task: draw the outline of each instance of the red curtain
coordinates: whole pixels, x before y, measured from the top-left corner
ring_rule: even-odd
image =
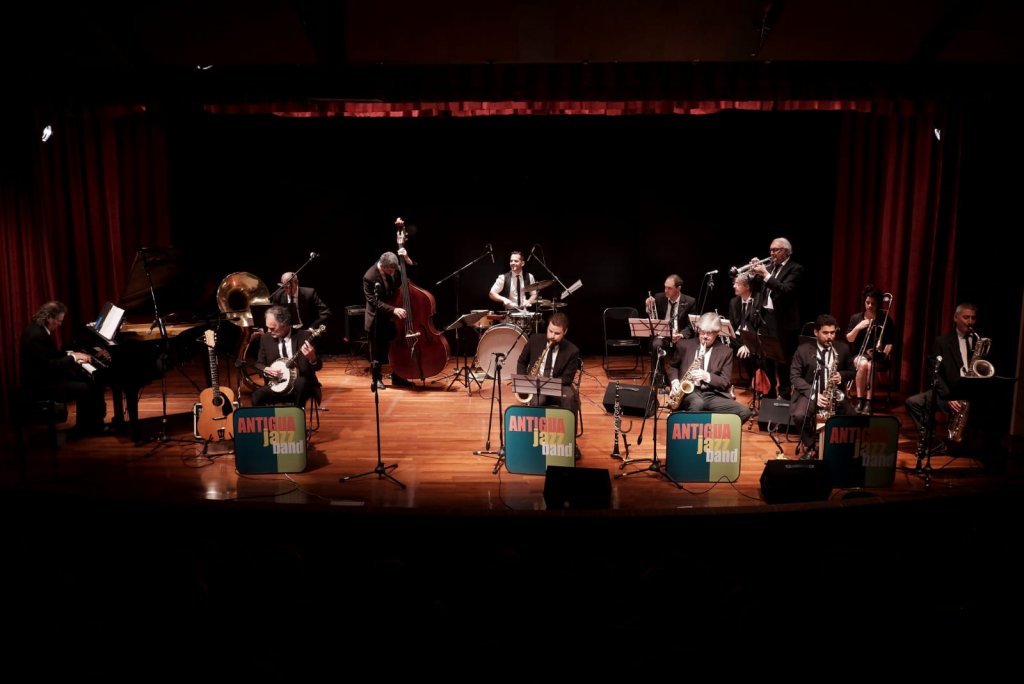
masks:
[[[6,134],[24,136],[35,144],[13,146],[20,152],[0,185],[0,242],[7,285],[0,296],[10,324],[9,334],[0,337],[0,384],[9,388],[16,385],[20,333],[40,304],[53,298],[65,302],[70,309],[61,337],[68,339],[73,322],[92,319],[104,301],[116,299],[133,256],[140,246],[170,243],[170,230],[167,197],[167,153],[163,122],[140,107],[77,110],[15,119],[17,129]],[[50,141],[41,142],[40,132],[47,123],[54,130]]]

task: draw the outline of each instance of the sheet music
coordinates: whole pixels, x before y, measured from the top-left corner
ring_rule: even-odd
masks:
[[[108,341],[112,341],[117,333],[124,318],[125,310],[109,302],[107,302],[104,306],[96,322],[95,328],[98,334]]]

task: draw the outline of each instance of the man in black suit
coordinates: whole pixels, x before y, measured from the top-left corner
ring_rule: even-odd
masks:
[[[311,342],[312,331],[294,329],[291,324],[291,314],[288,308],[282,305],[273,305],[267,310],[266,319],[268,334],[264,334],[261,339],[258,361],[261,367],[266,366],[267,384],[252,393],[252,404],[256,406],[279,403],[290,403],[303,408],[308,399],[319,391],[320,385],[315,372],[321,369],[323,364]],[[278,392],[272,388],[286,379],[285,374],[268,367],[279,359],[287,360],[294,357],[295,382],[290,392]]]
[[[782,350],[787,357],[792,355],[797,346],[801,323],[798,300],[798,289],[803,273],[803,267],[791,259],[792,246],[788,239],[779,237],[773,240],[770,246],[771,263],[766,265],[755,259],[751,259],[751,267],[748,272],[752,276],[751,289],[759,295],[760,311],[767,328],[767,334],[779,340]],[[780,398],[788,400],[791,390],[791,375],[789,362],[768,361],[768,373],[773,392]]]
[[[330,309],[320,297],[313,287],[300,287],[297,274],[289,271],[281,275],[280,289],[271,296],[271,303],[286,306],[290,311],[293,328],[314,329],[327,322],[331,315]]]
[[[645,301],[645,310],[649,312],[654,308],[655,320],[668,321],[671,337],[653,337],[651,343],[651,353],[655,359],[662,348],[668,356],[661,363],[662,368],[670,362],[677,342],[682,339],[689,339],[695,335],[689,320],[689,314],[694,310],[696,299],[680,292],[684,281],[678,274],[671,274],[665,280],[662,293],[649,297]],[[654,386],[664,385],[664,377],[654,378]]]
[[[551,316],[545,333],[536,333],[531,335],[525,348],[518,358],[517,373],[523,375],[527,374],[536,361],[546,353],[539,369],[539,375],[547,377],[561,377],[562,393],[560,397],[548,396],[534,396],[531,405],[538,406],[555,404],[575,412],[578,405],[577,393],[573,383],[580,366],[580,349],[565,337],[569,327],[568,315],[557,311]]]
[[[95,359],[89,354],[78,351],[59,351],[53,336],[63,323],[67,310],[66,305],[58,301],[50,301],[42,305],[34,314],[31,322],[23,331],[20,342],[20,382],[26,397],[32,399],[49,399],[63,402],[74,400],[76,404],[76,423],[72,436],[85,436],[104,433],[107,429],[103,421],[106,411],[103,385],[86,370]]]
[[[842,401],[836,401],[836,395],[856,373],[851,352],[846,342],[836,340],[837,322],[833,316],[824,313],[815,320],[814,333],[817,342],[801,344],[793,356],[791,367],[791,379],[794,392],[789,414],[793,422],[800,426],[802,460],[818,459],[816,414],[831,406],[830,415],[852,415],[856,412],[844,396]]]
[[[938,367],[936,388],[938,396],[934,398],[936,407],[947,414],[959,412],[963,407],[962,401],[949,399],[951,386],[967,372],[978,336],[973,330],[977,317],[977,310],[974,304],[962,303],[956,307],[954,315],[955,331],[936,337],[933,344],[933,359],[941,356],[942,360]],[[909,397],[906,401],[906,409],[924,438],[926,417],[933,398],[931,389]],[[946,453],[947,445],[938,435],[933,433],[931,444],[926,445],[932,455]]]
[[[408,255],[405,248],[401,248],[397,255],[393,252],[384,252],[376,263],[365,272],[362,281],[363,291],[366,304],[364,315],[364,323],[369,342],[370,358],[382,367],[388,363],[390,342],[397,336],[397,322],[405,319],[409,313],[403,308],[394,306],[390,302],[403,284],[398,259],[403,258],[407,265],[413,265],[413,261]],[[392,372],[391,379],[395,386],[412,386],[411,382]],[[382,380],[377,380],[378,389],[386,389]]]
[[[748,274],[742,273],[734,277],[733,286],[735,295],[729,302],[728,317],[735,333],[731,339],[729,345],[742,365],[741,376],[746,376],[752,383],[756,367],[756,350],[751,350],[743,342],[741,333],[745,330],[756,335],[760,321],[759,312],[755,310],[757,302],[751,291]]]
[[[721,328],[721,319],[717,313],[710,312],[702,315],[698,322],[699,338],[678,341],[673,361],[666,366],[666,376],[671,386],[670,399],[680,397],[679,410],[693,412],[733,413],[739,416],[742,424],[751,417],[751,409],[734,400],[731,384],[732,360],[733,353],[728,344],[718,342]],[[686,378],[693,383],[693,391],[688,394],[682,394],[682,382]]]

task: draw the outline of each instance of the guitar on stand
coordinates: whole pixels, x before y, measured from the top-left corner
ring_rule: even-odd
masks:
[[[200,393],[199,398],[201,409],[197,422],[197,431],[200,437],[207,441],[234,439],[232,413],[237,406],[233,390],[219,385],[218,362],[215,350],[216,334],[214,330],[208,330],[203,334],[209,357],[211,386]]]

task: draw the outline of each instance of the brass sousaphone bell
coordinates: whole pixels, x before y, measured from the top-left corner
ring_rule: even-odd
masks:
[[[262,376],[253,366],[257,358],[262,330],[254,330],[255,321],[252,311],[252,307],[267,307],[271,305],[268,288],[260,278],[248,272],[237,272],[229,275],[223,279],[217,289],[216,296],[218,307],[224,319],[242,328],[241,341],[237,357],[247,362],[241,376],[242,382],[252,390],[262,387],[265,383]]]

